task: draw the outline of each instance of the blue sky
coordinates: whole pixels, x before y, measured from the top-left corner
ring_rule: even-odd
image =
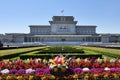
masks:
[[[78,25],[96,25],[97,27],[97,33],[120,33],[120,0],[0,0],[0,34],[3,33],[29,33],[29,25],[49,25],[48,21],[52,19],[50,18],[53,16],[60,16],[62,15],[64,14],[64,16],[74,16],[76,21],[78,21]],[[64,10],[64,13],[62,14],[60,10]]]

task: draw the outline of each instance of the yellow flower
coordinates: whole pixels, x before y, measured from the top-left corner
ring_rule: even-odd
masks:
[[[92,75],[95,77],[93,78],[96,78],[100,75],[97,74]]]
[[[55,65],[56,65],[55,61],[51,59],[49,61]]]
[[[47,60],[45,59],[43,59],[43,63],[46,64],[47,64]]]
[[[108,78],[108,74],[106,74],[105,73],[104,78]]]
[[[119,77],[115,72],[114,74],[114,78],[119,78]]]
[[[62,64],[64,64],[65,60],[62,60]]]
[[[45,75],[44,77],[41,77],[41,80],[46,80],[46,79]]]
[[[8,75],[6,78],[6,80],[11,80],[12,78],[12,77]]]
[[[0,80],[2,80],[2,77],[0,75]]]
[[[78,79],[78,75],[76,74],[74,75],[73,76],[74,79]]]
[[[66,66],[65,62],[64,64],[63,62],[62,66]]]
[[[53,75],[51,75],[51,79],[55,79],[55,76]]]
[[[84,78],[84,80],[89,80],[89,76],[87,75],[85,75]]]
[[[64,76],[64,79],[67,80],[67,78],[68,77]]]
[[[8,64],[9,60],[8,58],[7,60],[3,60],[4,63],[7,64]]]
[[[18,80],[22,80],[22,76],[18,76],[17,78]]]
[[[34,77],[33,76],[29,76],[29,80],[34,80]]]

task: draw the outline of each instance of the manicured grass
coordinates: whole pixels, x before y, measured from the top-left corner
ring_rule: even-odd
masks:
[[[4,50],[0,50],[0,56],[5,55],[17,53],[29,51],[39,49],[43,47],[31,47],[29,48],[22,48],[12,49]]]
[[[119,54],[120,54],[120,50],[118,49],[113,49],[105,48],[93,47],[84,47],[82,48],[94,49],[92,50],[97,50],[110,53]]]
[[[61,46],[50,46],[52,47],[47,47],[42,49],[38,51],[30,52],[26,54],[21,54],[20,57],[22,59],[26,59],[27,57],[32,58],[42,58],[46,57],[47,58],[51,58],[53,56],[58,56],[56,55],[61,54],[65,56],[72,57],[78,57],[82,58],[91,57],[98,57],[102,58],[101,54],[95,53],[97,52],[89,51],[88,50],[78,47],[80,48],[73,46],[64,46],[64,48],[62,51]],[[83,52],[85,53],[82,53]]]
[[[86,55],[99,55],[101,54],[103,58],[112,58],[116,57],[120,58],[120,50],[116,49],[100,48],[96,47],[92,47],[78,46],[64,46],[63,51],[61,47],[62,46],[47,46],[43,47],[38,47],[22,48],[14,49],[4,50],[0,50],[0,59],[5,59],[3,58],[8,59],[10,58],[15,59],[19,59],[20,56],[26,56],[27,59],[27,56],[36,57],[36,56],[39,57],[43,57],[41,56],[45,57],[45,55],[47,56],[51,56],[60,54],[62,52],[63,52],[62,54],[68,56],[66,55],[73,56],[77,56],[75,57]],[[78,53],[81,51],[85,52],[81,54],[82,53]]]
[[[43,48],[45,47],[31,47],[29,48],[25,48],[15,49],[3,50],[0,52],[6,52],[8,54],[1,54],[0,56],[0,60],[5,59],[16,58],[20,58],[18,57],[22,54],[25,54],[31,52],[38,51]]]
[[[103,55],[105,57],[112,58],[116,58],[116,57],[120,58],[120,50],[116,49],[112,49],[104,48],[94,47],[80,46],[82,48],[86,50],[87,50],[99,53]],[[79,47],[78,46],[78,48],[79,48]]]

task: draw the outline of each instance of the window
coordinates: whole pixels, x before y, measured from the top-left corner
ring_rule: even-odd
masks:
[[[65,18],[63,17],[61,17],[61,21],[65,21]]]

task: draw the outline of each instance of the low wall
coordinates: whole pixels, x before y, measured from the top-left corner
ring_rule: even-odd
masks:
[[[26,47],[29,46],[27,47],[32,46],[41,46],[46,45],[39,42],[26,42],[24,43],[5,43],[3,44],[5,48],[6,47]]]
[[[70,42],[64,41],[66,42],[31,42],[17,43],[6,43],[2,44],[4,45],[4,47],[10,46],[8,47],[18,47],[31,46],[37,46],[46,45],[50,46],[59,45],[65,45],[78,46],[82,45],[89,46],[101,46],[112,47],[110,46],[115,47],[120,47],[120,43],[109,43],[95,42]]]
[[[42,43],[50,46],[57,45],[77,45],[75,46],[79,45],[78,46],[82,43],[80,42],[44,42]]]

